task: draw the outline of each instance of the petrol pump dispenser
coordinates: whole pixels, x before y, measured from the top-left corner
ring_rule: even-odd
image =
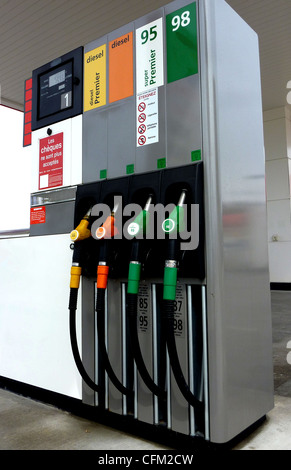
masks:
[[[110,240],[115,253],[109,273],[105,301],[107,316],[105,326],[107,351],[113,369],[124,385],[132,384],[132,401],[121,395],[108,381],[106,409],[138,423],[158,426],[162,430],[218,443],[226,442],[257,421],[272,407],[271,336],[267,265],[249,255],[256,243],[252,212],[259,210],[264,221],[264,160],[257,37],[225,2],[178,0],[84,46],[83,186],[99,181],[101,186],[99,202],[103,203],[107,196],[122,193],[124,210],[119,239]],[[244,226],[236,226],[234,216],[231,230],[225,223],[226,214],[243,213]],[[153,230],[141,237],[133,235],[148,220],[155,220]],[[85,319],[82,334],[93,342],[82,349],[85,356],[95,343]],[[266,352],[264,361],[260,353],[251,358],[245,344],[254,341],[253,347]],[[253,371],[259,369],[264,371],[264,393]],[[139,204],[139,210],[132,219],[126,209],[129,204]],[[96,406],[96,395],[86,393],[83,399],[88,405]],[[232,89],[234,96],[240,96],[239,112],[232,106]],[[254,175],[262,175],[261,184],[254,186]],[[264,223],[261,227],[262,242],[266,248]],[[126,79],[126,86],[116,79],[121,73]],[[170,204],[172,209],[167,213],[158,211]],[[251,409],[252,419],[246,418],[245,408]],[[247,287],[257,294],[244,295]],[[170,229],[175,224],[176,239]],[[181,229],[185,212],[185,230]],[[84,283],[85,291],[92,280]]]
[[[47,341],[55,344],[43,351],[46,372],[22,381],[79,400],[94,412],[98,410],[113,423],[124,423],[140,434],[155,432],[195,444],[226,444],[263,419],[273,406],[272,345],[266,233],[264,160],[259,56],[257,36],[224,0],[176,0],[33,71],[32,136],[32,220],[30,236],[19,244],[19,251],[28,253],[36,268],[38,293],[23,288],[22,296],[29,302],[36,297],[38,303],[29,311],[34,318],[28,344],[37,344],[39,319],[39,312],[43,313]],[[53,264],[55,273],[47,272],[46,266]],[[55,325],[59,326],[59,340],[55,339]],[[51,351],[57,351],[57,360],[53,360]],[[45,282],[49,278],[50,291]]]

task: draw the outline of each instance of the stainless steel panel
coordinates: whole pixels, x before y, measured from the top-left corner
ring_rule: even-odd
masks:
[[[130,97],[110,105],[108,109],[108,171],[107,175],[109,179],[121,176],[125,176],[127,173],[127,165],[135,165],[135,101],[133,97]]]
[[[83,364],[86,371],[90,378],[98,384],[98,379],[95,374],[96,370],[95,359],[96,355],[95,330],[95,283],[90,279],[83,278],[81,283],[82,295],[82,353],[81,355]],[[82,381],[82,401],[86,404],[95,405],[95,392]],[[98,403],[98,396],[97,401]]]
[[[86,112],[83,116],[83,142],[82,179],[83,183],[95,182],[100,180],[100,171],[107,170],[108,162],[108,138],[107,121],[108,113],[106,108],[100,108],[102,109],[97,109]]]
[[[151,377],[154,378],[153,355],[153,328],[152,305],[151,284],[148,282],[141,282],[138,297],[138,334],[139,342],[143,358],[147,369]],[[137,418],[142,421],[152,424],[154,420],[153,403],[153,394],[151,393],[138,373],[138,382],[137,395],[138,399],[137,410]]]
[[[184,283],[178,283],[177,288],[176,302],[175,319],[175,336],[177,351],[179,356],[181,367],[186,381],[189,385],[188,360],[188,332],[187,309],[186,286]],[[175,379],[172,372],[171,377],[171,426],[172,430],[188,435],[189,433],[189,406],[176,383]]]
[[[32,207],[45,204],[45,205],[52,204],[57,204],[55,203],[74,201],[76,196],[76,185],[71,187],[65,187],[65,188],[43,191],[31,194],[31,205]]]
[[[108,311],[107,315],[108,323],[107,328],[108,332],[107,347],[109,359],[116,375],[122,383],[123,377],[123,370],[122,368],[124,351],[122,349],[122,290],[120,280],[108,280],[107,295],[108,301],[107,305]],[[121,414],[123,413],[123,396],[109,380],[108,388],[109,396],[109,410],[116,413]]]
[[[232,438],[262,417],[273,407],[272,345],[267,243],[265,189],[265,174],[259,56],[257,36],[235,13],[223,0],[200,0],[201,53],[203,140],[205,172],[207,279],[207,321],[208,327],[210,440],[214,442],[225,442]]]
[[[191,152],[201,150],[202,142],[201,119],[200,81],[199,74],[197,74],[174,82],[167,85],[166,99],[167,103],[167,167],[176,167],[192,163],[191,156]]]

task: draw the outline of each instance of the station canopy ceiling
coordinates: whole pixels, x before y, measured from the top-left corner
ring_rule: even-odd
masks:
[[[88,43],[170,2],[165,0],[26,0],[0,0],[0,69],[1,103],[19,109],[23,109],[24,80],[31,77],[32,70],[80,46]],[[263,110],[279,107],[286,106],[287,84],[291,79],[291,0],[226,0],[230,5],[259,35],[262,84]]]

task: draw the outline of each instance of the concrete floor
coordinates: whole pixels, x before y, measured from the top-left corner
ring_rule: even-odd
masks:
[[[28,398],[0,389],[0,450],[78,450],[129,451],[137,450],[144,451],[172,450],[168,447],[133,436],[61,410]],[[272,296],[273,330],[274,379],[275,395],[275,407],[268,415],[264,423],[254,432],[234,447],[233,450],[291,450],[291,364],[288,363],[287,356],[291,349],[291,345],[287,345],[291,339],[291,292],[273,291]]]

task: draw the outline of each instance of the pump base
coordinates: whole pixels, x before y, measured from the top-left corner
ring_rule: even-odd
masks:
[[[99,408],[84,404],[81,400],[50,391],[0,376],[0,388],[27,398],[41,402],[47,405],[51,405],[63,411],[65,411],[77,416],[118,430],[168,447],[171,449],[182,450],[187,450],[187,452],[202,451],[208,451],[230,450],[236,445],[262,425],[267,416],[264,416],[230,441],[222,444],[212,443],[199,436],[186,436],[161,426],[154,426],[146,423],[142,423],[135,419],[127,416],[122,416],[104,410]]]

